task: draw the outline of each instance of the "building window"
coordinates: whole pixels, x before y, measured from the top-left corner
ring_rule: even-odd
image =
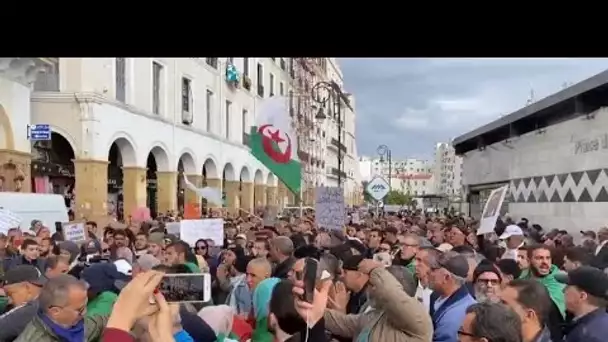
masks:
[[[249,58],[245,58],[247,57],[243,58],[243,75],[248,76],[249,76]]]
[[[207,90],[206,93],[206,120],[207,132],[212,132],[212,118],[213,98],[213,93],[211,90]]]
[[[154,114],[161,114],[161,84],[162,80],[163,66],[157,62],[153,62],[153,104],[152,108]]]
[[[231,101],[226,100],[225,107],[225,135],[226,139],[230,140],[230,128],[231,110],[231,105],[232,105]]]
[[[116,92],[115,96],[118,101],[122,102],[126,102],[126,58],[116,58],[115,62]]]
[[[284,96],[284,84],[285,83],[281,82],[279,84],[279,92],[280,96]]]
[[[207,64],[212,67],[216,69],[217,69],[218,65],[218,58],[207,57],[206,60],[206,64]]]
[[[242,143],[245,143],[245,137],[244,139],[245,134],[249,134],[247,124],[248,114],[248,110],[244,109],[242,111],[242,123],[243,139]]]
[[[264,79],[263,69],[263,65],[259,63],[257,65],[257,80],[258,92],[257,92],[260,97],[264,97],[264,84],[263,77]]]
[[[269,96],[271,97],[275,95],[274,92],[274,82],[275,78],[273,74],[271,73],[270,72],[269,81]]]
[[[191,125],[193,121],[192,110],[192,99],[191,84],[191,80],[185,77],[182,77],[182,122],[187,125]]]

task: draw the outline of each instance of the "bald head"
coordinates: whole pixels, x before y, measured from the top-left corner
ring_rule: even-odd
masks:
[[[272,267],[270,263],[267,259],[263,258],[257,258],[251,260],[248,264],[246,270],[246,280],[249,287],[251,291],[254,291],[258,284],[262,281],[270,277],[272,273]]]
[[[271,244],[272,248],[274,249],[283,256],[291,256],[294,251],[294,246],[292,241],[290,238],[283,236],[279,236],[272,239]]]
[[[250,267],[254,268],[259,271],[263,274],[267,274],[268,278],[272,272],[272,266],[270,262],[267,259],[263,258],[256,258],[251,260],[248,264],[248,268]]]

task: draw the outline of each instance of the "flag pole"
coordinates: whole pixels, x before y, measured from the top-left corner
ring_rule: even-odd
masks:
[[[303,216],[303,197],[302,199],[303,194],[302,187],[300,187],[299,202],[299,210],[300,218],[304,217]]]

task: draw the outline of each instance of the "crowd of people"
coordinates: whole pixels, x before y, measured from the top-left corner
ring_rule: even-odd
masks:
[[[347,221],[343,231],[328,231],[315,224],[314,213],[306,212],[303,217],[273,218],[245,215],[224,217],[224,246],[202,236],[193,246],[165,230],[170,217],[164,216],[152,221],[100,227],[94,222],[86,222],[87,241],[66,241],[60,231],[53,233],[39,221],[34,221],[28,231],[15,228],[0,236],[0,341],[75,342],[171,341],[226,342],[324,341],[387,342],[415,341],[426,342],[596,342],[608,337],[608,246],[608,228],[577,233],[557,230],[546,231],[522,218],[518,223],[506,216],[498,220],[493,234],[476,235],[479,223],[468,217],[405,212],[391,214],[358,213],[356,223]],[[209,274],[212,279],[210,301],[173,302],[174,297],[158,291],[164,275],[181,274]],[[305,283],[307,264],[318,265],[312,290]]]

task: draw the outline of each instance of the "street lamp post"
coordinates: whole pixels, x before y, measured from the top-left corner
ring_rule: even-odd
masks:
[[[342,142],[342,101],[348,102],[348,98],[342,91],[339,85],[335,81],[327,82],[323,81],[315,83],[311,91],[313,100],[320,105],[317,113],[314,118],[318,120],[323,120],[327,118],[327,116],[324,111],[327,104],[332,105],[333,110],[331,111],[337,114],[338,138],[338,183],[341,188],[342,186],[342,148],[341,150]]]
[[[384,158],[386,156],[389,166],[389,175],[388,179],[389,187],[389,191],[392,191],[392,153],[388,146],[383,144],[383,145],[378,146],[377,151],[377,152],[380,157],[380,161],[382,164],[383,160],[383,156]]]

